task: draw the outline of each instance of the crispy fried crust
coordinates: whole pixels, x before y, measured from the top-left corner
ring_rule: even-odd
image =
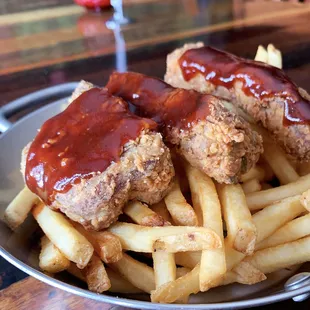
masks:
[[[190,164],[198,168],[221,183],[237,183],[240,179],[241,174],[247,172],[257,161],[262,151],[262,140],[259,134],[252,130],[246,121],[225,107],[225,100],[209,95],[201,96],[197,93],[192,91],[189,93],[199,95],[198,99],[194,96],[199,101],[200,107],[208,107],[208,112],[191,122],[191,124],[183,127],[176,125],[167,125],[162,128],[165,140],[176,147],[180,154],[188,160]],[[178,97],[184,98],[182,104],[192,104],[192,102],[186,102],[188,91],[174,88],[160,80],[137,73],[131,72],[126,73],[116,73],[112,74],[107,85],[109,91],[125,99],[130,97],[134,94],[145,94],[132,102],[144,115],[156,119],[158,114],[164,109],[166,117],[169,117],[169,109],[182,108],[181,106],[174,106],[173,98]],[[162,121],[169,123],[169,119]],[[180,93],[186,94],[180,97]],[[195,113],[199,114],[199,109]],[[153,105],[154,109],[149,107]]]
[[[85,228],[99,230],[105,228],[115,221],[122,212],[123,207],[128,200],[136,199],[149,204],[157,203],[164,197],[169,190],[174,174],[174,170],[171,159],[169,150],[164,144],[160,133],[143,131],[135,141],[130,141],[125,145],[119,162],[113,163],[102,173],[94,173],[92,178],[85,180],[83,178],[79,184],[74,184],[68,192],[64,193],[57,193],[53,202],[50,207],[54,209],[59,209],[71,219],[82,224]],[[72,101],[83,92],[93,87],[92,84],[82,81],[72,96]],[[22,173],[24,174],[27,155],[30,143],[24,149],[22,154],[21,169]]]
[[[204,43],[198,43],[194,44],[187,44],[183,47],[176,50],[167,56],[167,71],[165,77],[165,81],[173,86],[188,89],[194,89],[201,92],[217,95],[228,99],[240,107],[266,128],[267,128],[280,145],[284,148],[287,153],[299,160],[310,160],[310,125],[299,125],[283,126],[284,102],[279,98],[271,98],[262,102],[252,97],[246,96],[242,90],[242,84],[239,82],[235,84],[234,89],[229,90],[221,86],[217,87],[206,81],[202,75],[198,75],[186,83],[184,79],[178,63],[178,60],[185,51],[189,49],[202,47]],[[299,89],[300,94],[305,98],[309,100],[309,96],[305,90]]]
[[[205,172],[205,173],[214,178],[220,183],[228,183],[226,184],[236,183],[240,180],[240,176],[253,167],[258,160],[262,150],[262,140],[261,136],[251,129],[248,123],[241,118],[227,110],[223,105],[221,100],[214,97],[212,101],[209,102],[210,114],[207,119],[199,122],[190,129],[181,133],[175,133],[175,139],[179,139],[178,151],[194,166]]]

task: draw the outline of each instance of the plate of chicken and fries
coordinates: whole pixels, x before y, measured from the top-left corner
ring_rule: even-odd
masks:
[[[310,255],[310,95],[292,81],[283,70],[281,52],[270,43],[267,48],[259,46],[254,60],[244,59],[200,43],[187,44],[168,55],[166,73],[162,80],[134,72],[112,73],[106,86],[100,88],[86,81],[79,82],[71,96],[40,109],[21,120],[0,137],[2,188],[6,188],[16,181],[18,186],[4,195],[1,202],[2,236],[0,254],[20,269],[47,283],[79,295],[111,303],[144,309],[176,307],[210,309],[238,308],[273,302],[310,292],[310,284],[285,291],[283,285],[292,276],[306,270]]]

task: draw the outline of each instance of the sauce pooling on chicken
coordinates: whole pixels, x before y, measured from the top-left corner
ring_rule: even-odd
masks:
[[[234,55],[208,47],[202,47],[188,50],[180,57],[179,64],[185,81],[189,81],[198,74],[202,74],[206,80],[216,86],[222,86],[228,89],[232,89],[237,81],[242,82],[242,91],[248,96],[254,97],[261,101],[272,98],[279,98],[283,100],[285,104],[283,119],[283,125],[310,123],[310,102],[301,96],[297,87],[282,70],[260,62],[252,61],[240,58]]]
[[[45,122],[31,145],[27,156],[25,176],[27,186],[47,203],[51,203],[56,192],[66,192],[75,184],[79,183],[83,179],[87,179],[98,173],[105,171],[112,162],[119,162],[123,147],[129,140],[135,140],[140,134],[143,129],[155,129],[157,125],[153,121],[141,118],[130,113],[127,103],[121,99],[111,96],[106,89],[93,88],[80,96],[70,104],[66,110]]]
[[[204,95],[192,90],[177,89],[171,86],[159,79],[132,72],[124,73],[120,73],[114,72],[110,77],[108,84],[106,86],[110,93],[123,98],[135,107],[135,113],[144,117],[152,118],[164,130],[175,128],[182,130],[189,128],[198,121],[204,119],[210,114],[209,107],[209,100],[214,99],[212,95]]]

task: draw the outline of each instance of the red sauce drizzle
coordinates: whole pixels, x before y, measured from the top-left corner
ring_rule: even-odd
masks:
[[[121,99],[111,96],[106,89],[94,88],[85,92],[69,105],[66,110],[45,122],[30,147],[27,158],[25,175],[27,186],[49,204],[53,201],[54,194],[67,192],[73,185],[78,183],[83,179],[88,179],[97,173],[102,172],[113,162],[119,162],[123,147],[129,140],[135,140],[143,129],[156,129],[156,122],[133,115],[128,109],[128,104]]]
[[[217,86],[223,86],[228,89],[232,89],[237,81],[242,82],[242,90],[248,96],[252,96],[260,100],[268,99],[272,97],[278,98],[284,101],[285,106],[283,120],[284,125],[310,123],[310,102],[301,96],[297,87],[282,70],[260,62],[243,59],[234,55],[209,47],[202,47],[188,50],[179,58],[179,64],[185,81],[189,81],[198,74],[202,74],[207,81]]]
[[[208,95],[204,95],[192,90],[177,89],[159,79],[132,72],[122,73],[114,72],[110,77],[109,81],[106,87],[111,94],[119,96],[134,105],[136,114],[150,118],[158,123],[161,128],[165,130],[172,128],[184,129],[189,128],[197,121],[205,118],[209,113],[209,101],[215,97]]]

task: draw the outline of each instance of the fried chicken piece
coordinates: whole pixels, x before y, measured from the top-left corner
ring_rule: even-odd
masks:
[[[136,107],[136,113],[142,116],[151,118],[158,123],[167,142],[177,147],[178,152],[194,166],[198,168],[221,183],[237,183],[241,175],[250,169],[257,161],[262,151],[262,139],[256,132],[252,131],[248,123],[225,108],[222,99],[209,95],[203,95],[197,92],[174,88],[159,79],[149,77],[136,73],[115,73],[111,75],[106,87],[113,94],[121,97]]]
[[[180,87],[186,89],[193,89],[199,92],[221,96],[242,109],[257,122],[265,127],[288,154],[301,161],[310,160],[310,97],[306,91],[297,87],[282,70],[260,62],[248,60],[208,47],[204,47],[202,43],[184,45],[184,47],[177,49],[167,56],[167,71],[164,80],[175,87]]]
[[[120,98],[113,97],[104,89],[93,88],[91,84],[82,82],[73,95],[73,101],[65,111],[45,123],[32,143],[28,144],[23,151],[21,167],[27,186],[53,209],[58,209],[71,219],[80,223],[88,229],[100,230],[107,227],[117,219],[128,200],[136,199],[151,204],[159,202],[169,190],[174,175],[174,171],[169,150],[163,143],[161,134],[156,131],[157,125],[150,120],[141,118],[132,114],[128,109],[127,103]]]

